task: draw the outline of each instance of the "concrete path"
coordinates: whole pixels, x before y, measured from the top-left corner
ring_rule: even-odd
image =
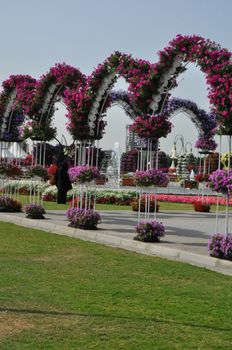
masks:
[[[215,213],[177,212],[162,212],[157,215],[157,220],[163,222],[166,228],[166,235],[159,244],[154,244],[144,243],[132,240],[135,234],[134,227],[137,222],[137,213],[126,211],[106,211],[101,213],[102,221],[97,231],[88,231],[70,228],[66,219],[64,211],[48,211],[45,220],[35,220],[25,219],[25,213],[0,213],[0,221],[7,221],[27,227],[39,228],[49,232],[66,235],[109,245],[145,254],[163,257],[170,259],[189,263],[195,265],[208,268],[232,276],[232,262],[219,259],[211,258],[208,252],[207,245],[210,235],[215,232]],[[224,216],[220,213],[219,220],[219,232],[224,232]]]

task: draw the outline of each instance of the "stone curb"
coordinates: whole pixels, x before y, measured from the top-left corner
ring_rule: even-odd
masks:
[[[132,240],[119,237],[97,231],[89,231],[67,227],[69,226],[58,225],[41,220],[33,220],[11,215],[4,215],[4,217],[0,217],[0,221],[10,222],[22,226],[30,228],[40,229],[47,232],[70,237],[77,238],[84,240],[107,245],[108,246],[115,247],[151,256],[155,256],[189,264],[196,266],[205,268],[232,276],[232,262],[215,258],[177,249],[162,246],[158,244],[155,245]]]

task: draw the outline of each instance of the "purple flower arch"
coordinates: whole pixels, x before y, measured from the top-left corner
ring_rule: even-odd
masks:
[[[199,138],[197,141],[195,146],[198,148],[205,148],[200,146],[203,144],[199,142],[204,140],[204,144],[212,145],[206,148],[212,149],[216,148],[216,144],[211,141],[215,134],[217,124],[215,115],[212,113],[208,113],[204,110],[198,107],[198,105],[194,102],[189,100],[178,98],[170,98],[164,105],[162,114],[165,118],[167,115],[169,119],[177,113],[182,112],[189,117],[196,127],[199,133]],[[139,116],[138,112],[134,108],[128,95],[125,91],[120,91],[116,92],[114,90],[109,96],[110,101],[111,105],[116,104],[120,105],[131,119],[135,119]]]

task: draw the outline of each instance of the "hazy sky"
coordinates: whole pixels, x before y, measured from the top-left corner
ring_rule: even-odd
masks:
[[[1,48],[0,81],[6,80],[10,74],[29,74],[36,78],[47,72],[56,62],[65,62],[80,69],[83,73],[88,74],[111,53],[116,50],[132,54],[136,58],[148,59],[152,62],[157,62],[157,51],[162,49],[178,34],[197,34],[215,41],[230,50],[232,49],[232,23],[231,19],[232,7],[232,0],[130,0],[30,0],[0,0],[0,26]],[[203,74],[193,65],[189,65],[188,71],[179,78],[180,84],[172,93],[176,96],[191,99],[203,108],[208,109],[207,90]],[[125,142],[125,125],[129,121],[122,110],[117,107],[113,107],[108,111],[107,118],[108,124],[105,137],[102,142],[103,148],[112,148],[115,141],[120,142],[122,149]],[[161,144],[166,152],[170,149],[176,134],[182,134],[186,141],[194,142],[197,136],[197,132],[193,124],[184,115],[178,115],[172,119],[174,126],[173,131]],[[58,105],[59,109],[55,116],[55,123],[58,127],[59,134],[64,133],[65,113],[65,107]],[[118,79],[115,89],[125,89],[128,87],[122,79]]]

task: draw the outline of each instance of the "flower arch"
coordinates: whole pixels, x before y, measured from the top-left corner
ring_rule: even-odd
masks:
[[[67,127],[74,139],[85,140],[93,140],[101,138],[104,130],[104,123],[101,118],[110,102],[110,92],[118,77],[122,77],[129,83],[128,94],[129,101],[138,115],[149,115],[162,113],[172,89],[177,84],[176,79],[180,73],[184,71],[189,61],[195,63],[205,75],[209,93],[209,98],[212,110],[216,117],[221,133],[232,134],[232,109],[231,105],[232,95],[232,56],[230,52],[214,42],[196,35],[188,36],[177,35],[164,50],[159,52],[159,63],[152,64],[146,60],[135,59],[131,56],[117,51],[112,54],[87,77],[77,69],[65,64],[57,64],[36,83],[36,90],[28,114],[34,123],[46,129],[50,124],[54,111],[54,104],[57,99],[62,97],[67,107],[68,113]],[[4,127],[13,99],[8,100],[2,121]],[[26,92],[24,98],[26,99]]]
[[[55,135],[56,129],[51,126],[52,118],[54,114],[55,110],[54,106],[56,102],[64,97],[65,90],[68,89],[72,90],[73,89],[78,90],[80,86],[85,86],[86,82],[85,76],[77,69],[64,63],[58,63],[51,67],[48,73],[44,74],[39,80],[37,84],[37,87],[31,107],[28,113],[29,117],[31,118],[32,132],[34,134],[34,138],[41,140],[48,140],[52,139]]]
[[[215,115],[212,113],[208,113],[203,109],[199,108],[195,102],[186,99],[176,98],[170,98],[165,104],[161,116],[167,116],[169,120],[176,114],[180,112],[184,113],[195,125],[199,133],[199,138],[196,142],[195,147],[199,148],[203,148],[203,139],[205,144],[212,145],[205,147],[212,150],[216,148],[216,144],[213,140],[215,133],[217,124]],[[125,91],[112,91],[109,96],[110,101],[108,103],[109,107],[115,104],[121,106],[127,115],[132,119],[136,119],[139,115],[138,111],[136,111],[131,103],[128,93]]]
[[[86,88],[80,92],[68,97],[73,101],[78,101],[76,108],[75,114],[81,117],[82,121],[88,119],[88,125],[86,125],[86,132],[89,128],[89,133],[94,138],[96,131],[96,121],[100,116],[100,111],[104,112],[105,98],[109,90],[113,85],[117,75],[124,77],[129,84],[129,98],[135,109],[141,113],[149,114],[162,112],[165,100],[172,88],[176,86],[176,77],[185,70],[187,62],[192,62],[198,65],[201,71],[205,74],[209,92],[208,94],[212,108],[221,129],[225,133],[232,133],[231,121],[232,119],[232,109],[231,105],[232,93],[232,65],[231,61],[232,57],[230,52],[214,42],[196,35],[190,36],[177,35],[164,50],[159,52],[160,61],[154,65],[142,60],[135,60],[130,56],[117,52],[112,55],[101,65],[97,68],[87,80],[87,84]],[[72,110],[70,110],[69,117],[72,121]]]
[[[0,96],[0,139],[3,141],[19,141],[19,133],[18,128],[22,123],[25,117],[28,113],[32,103],[36,89],[36,85],[37,83],[35,79],[28,75],[11,75],[8,79],[4,81],[2,85],[3,89]]]

